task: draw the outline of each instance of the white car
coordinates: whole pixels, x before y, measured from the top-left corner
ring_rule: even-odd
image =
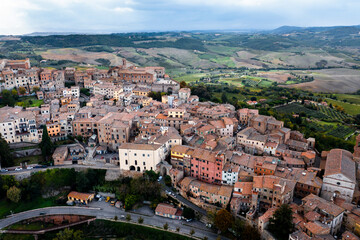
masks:
[[[15,167],[15,171],[21,171],[23,169],[19,167],[17,167],[16,169]]]
[[[30,166],[26,168],[29,170],[34,168]]]

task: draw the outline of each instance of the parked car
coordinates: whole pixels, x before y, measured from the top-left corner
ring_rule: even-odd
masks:
[[[21,171],[23,169],[19,167],[17,167],[16,169],[15,167],[15,171]]]
[[[8,172],[8,170],[6,169],[1,169],[0,172]]]
[[[40,212],[39,215],[46,215],[46,213],[44,212]]]
[[[186,219],[186,222],[190,222],[194,219]]]
[[[28,167],[26,168],[30,170],[34,168],[32,166],[28,166]]]

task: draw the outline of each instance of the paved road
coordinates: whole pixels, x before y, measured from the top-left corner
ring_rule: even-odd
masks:
[[[59,168],[85,168],[104,169],[119,169],[119,167],[111,164],[103,164],[102,166],[98,165],[94,166],[85,165],[73,164],[71,165],[62,165],[50,166],[46,168],[38,168],[28,169],[24,169],[20,171],[15,171],[1,172],[0,175],[19,175],[27,173],[29,174],[33,172],[44,171],[48,170],[46,169]]]
[[[170,231],[175,231],[178,226],[180,229],[180,233],[189,234],[191,229],[195,230],[194,236],[202,238],[206,237],[209,239],[216,239],[217,234],[210,230],[211,229],[206,228],[204,224],[196,221],[188,223],[183,220],[175,220],[167,218],[156,216],[150,216],[141,214],[133,213],[126,212],[122,210],[109,205],[108,203],[102,202],[97,202],[90,204],[90,207],[54,207],[38,209],[33,210],[16,214],[4,219],[0,219],[0,229],[1,229],[20,221],[38,216],[42,213],[47,215],[56,214],[75,214],[80,215],[95,216],[100,219],[113,219],[116,215],[120,219],[122,215],[131,214],[131,222],[137,222],[138,218],[141,217],[144,219],[144,224],[162,228],[165,223],[168,223]]]

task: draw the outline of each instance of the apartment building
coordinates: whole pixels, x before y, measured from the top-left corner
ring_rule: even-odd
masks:
[[[8,143],[29,142],[34,142],[36,143],[40,141],[38,131],[38,127],[36,121],[36,113],[32,111],[28,111],[24,110],[20,107],[4,107],[0,109],[0,131],[1,135]]]
[[[222,172],[224,161],[224,155],[204,149],[196,148],[193,153],[191,157],[191,176],[208,183],[213,183],[222,184]]]
[[[79,98],[80,96],[80,87],[78,86],[72,86],[69,88],[64,88],[63,91],[63,95],[64,97],[68,97]]]
[[[202,206],[208,204],[218,204],[222,207],[225,208],[228,204],[230,202],[233,190],[233,187],[229,186],[221,185],[216,185],[203,182],[191,177],[186,177],[179,183],[180,187],[180,193],[183,197],[188,198],[189,194],[192,199],[192,202],[199,206]]]
[[[142,172],[148,170],[152,170],[156,171],[156,167],[160,162],[165,160],[164,146],[157,144],[143,144],[125,143],[118,147],[119,153],[119,161],[121,170],[126,170]]]

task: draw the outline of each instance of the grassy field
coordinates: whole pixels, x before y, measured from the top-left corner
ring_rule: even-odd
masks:
[[[334,94],[337,98],[337,100],[344,101],[344,100],[348,102],[349,103],[355,104],[359,104],[360,106],[360,95],[344,94]]]
[[[12,202],[7,200],[8,199],[1,199],[0,202],[0,218],[2,218],[11,213],[10,210],[14,213],[22,212],[25,211],[38,208],[42,208],[46,207],[55,206],[57,205],[55,201],[58,197],[44,198],[46,199],[39,197],[35,199],[31,199],[30,201],[22,201],[21,204]]]
[[[332,104],[333,106],[336,105],[340,106],[344,108],[345,113],[352,115],[355,115],[360,114],[360,105],[353,104],[347,103],[341,101],[330,99],[326,99],[327,102]]]
[[[17,103],[16,104],[17,106],[28,107],[37,107],[41,106],[44,102],[43,100],[39,100],[34,96],[25,97],[20,97]]]
[[[192,74],[185,74],[185,75],[174,78],[174,80],[181,82],[179,81],[185,81],[187,83],[194,82],[198,80],[200,80],[200,78],[204,77],[209,76],[208,74],[204,73],[196,73]]]
[[[45,228],[48,228],[56,226],[54,224],[37,221],[31,223],[25,224],[22,222],[17,223],[10,226],[5,229],[12,230],[27,230],[34,231],[41,230]]]

